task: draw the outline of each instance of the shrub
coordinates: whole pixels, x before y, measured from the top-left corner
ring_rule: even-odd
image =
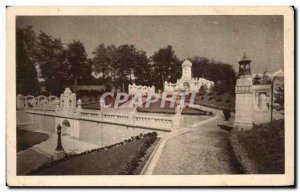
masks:
[[[230,101],[232,100],[228,99],[224,102],[226,103],[230,103]]]
[[[222,102],[222,100],[223,99],[219,98],[215,101],[218,102]]]
[[[230,111],[227,107],[226,109],[223,109],[223,113],[224,115],[225,121],[228,121],[231,115],[230,116]]]

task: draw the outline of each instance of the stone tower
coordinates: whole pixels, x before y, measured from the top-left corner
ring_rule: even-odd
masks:
[[[234,127],[241,131],[246,130],[252,129],[253,123],[253,101],[252,84],[251,68],[250,66],[251,60],[248,59],[245,53],[244,54],[242,58],[239,62],[239,76],[236,82],[235,91],[236,95],[235,112],[235,116]]]
[[[189,60],[185,60],[182,65],[182,79],[192,79],[192,71],[191,66],[192,68],[192,64]]]

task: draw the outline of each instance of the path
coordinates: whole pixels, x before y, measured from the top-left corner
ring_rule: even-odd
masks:
[[[32,147],[17,153],[17,174],[20,175],[25,175],[32,170],[34,170],[46,163],[53,161],[53,154],[55,150],[57,143],[57,135],[55,134],[47,133],[50,137],[45,141],[33,146]],[[68,136],[62,136],[62,144],[64,149],[66,153],[81,153],[87,150],[92,150],[90,149],[98,148],[99,146],[80,141],[73,139]]]
[[[17,155],[17,175],[25,175],[31,171],[36,169],[42,165],[49,162],[53,161],[52,158],[51,158],[36,151],[32,149],[26,149],[26,150],[18,152]]]
[[[234,165],[234,160],[229,147],[228,139],[229,133],[226,131],[219,128],[218,124],[224,124],[223,118],[219,110],[217,116],[212,119],[204,121],[189,127],[190,129],[184,128],[186,131],[177,135],[167,139],[159,157],[154,164],[156,164],[154,169],[149,171],[145,171],[145,174],[166,175],[172,175],[217,174],[233,174],[238,173]]]

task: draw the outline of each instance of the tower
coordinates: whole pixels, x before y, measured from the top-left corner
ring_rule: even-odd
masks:
[[[192,78],[192,74],[191,70],[192,64],[189,60],[185,60],[182,65],[182,79],[190,79]]]
[[[243,76],[250,75],[251,77],[251,68],[250,66],[251,60],[248,59],[245,52],[244,53],[244,54],[242,58],[239,62],[239,76]]]
[[[253,97],[252,84],[251,68],[250,66],[251,60],[248,59],[245,53],[244,54],[242,58],[239,62],[239,76],[236,82],[235,91],[236,95],[235,110],[235,116],[234,127],[241,131],[246,130],[252,129],[253,123]]]

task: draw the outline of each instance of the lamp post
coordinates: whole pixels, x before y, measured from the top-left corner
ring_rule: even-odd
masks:
[[[61,129],[62,129],[61,125],[58,125],[57,128],[57,133],[58,137],[57,146],[55,150],[58,151],[64,150],[63,149],[61,142]]]
[[[273,101],[274,99],[273,100],[274,94],[274,90],[273,92],[274,87],[274,83],[276,79],[277,75],[276,77],[275,75],[272,81],[271,88],[271,123],[273,120]]]
[[[62,146],[61,139],[61,129],[62,129],[61,125],[58,125],[57,127],[57,131],[58,139],[56,148],[53,156],[54,160],[57,160],[61,159],[65,157],[65,152]]]

